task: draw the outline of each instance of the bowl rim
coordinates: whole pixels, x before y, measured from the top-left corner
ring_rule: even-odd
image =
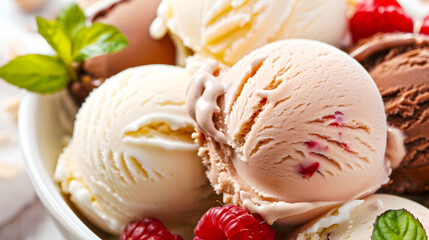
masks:
[[[56,221],[70,234],[76,239],[95,240],[102,240],[93,231],[92,232],[73,211],[61,195],[56,186],[53,180],[49,175],[43,164],[42,158],[40,154],[40,150],[37,143],[38,130],[36,117],[38,106],[42,97],[45,97],[34,93],[26,93],[22,99],[19,109],[19,118],[18,122],[20,142],[23,153],[28,174],[35,191],[45,208]]]

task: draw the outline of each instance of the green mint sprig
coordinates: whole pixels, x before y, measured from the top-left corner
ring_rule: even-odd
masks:
[[[33,54],[17,57],[5,65],[0,68],[0,77],[12,84],[30,91],[44,94],[56,92],[66,87],[69,81],[79,81],[79,77],[75,69],[75,67],[84,61],[97,56],[113,53],[121,50],[127,46],[128,42],[126,38],[116,27],[100,23],[86,24],[86,18],[83,12],[76,3],[72,3],[61,11],[56,20],[49,20],[39,17],[36,18],[38,31],[48,43],[53,48],[57,55],[51,56]]]
[[[390,210],[377,217],[372,235],[372,240],[427,240],[428,237],[421,223],[410,213],[404,209],[398,210]]]

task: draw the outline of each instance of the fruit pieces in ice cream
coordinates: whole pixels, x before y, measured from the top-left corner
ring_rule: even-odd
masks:
[[[109,233],[120,234],[127,223],[146,217],[154,217],[159,219],[171,230],[189,225],[190,232],[199,218],[214,200],[210,198],[214,194],[204,174],[204,168],[197,154],[197,146],[190,136],[194,131],[193,122],[186,112],[185,101],[185,91],[191,77],[183,68],[161,65],[149,65],[126,70],[113,77],[90,95],[78,113],[72,139],[60,157],[55,173],[55,178],[60,184],[63,192],[70,195],[71,201],[90,221]]]
[[[299,229],[291,239],[306,240],[348,239],[361,240],[371,239],[372,234],[375,221],[378,216],[389,210],[405,209],[412,214],[421,222],[424,229],[429,233],[429,209],[419,204],[408,199],[392,195],[380,194],[374,194],[362,200],[356,200],[349,202],[338,208],[333,209],[323,216],[307,224]]]
[[[429,37],[421,35],[407,34],[380,34],[369,39],[357,46],[350,54],[363,64],[375,81],[383,97],[387,116],[388,124],[401,130],[406,136],[404,143],[406,148],[406,154],[399,168],[392,173],[393,183],[387,187],[399,192],[409,192],[414,193],[418,192],[429,191],[429,61]]]
[[[152,36],[161,38],[168,30],[179,37],[185,45],[199,54],[208,55],[226,64],[231,65],[253,50],[267,43],[288,38],[305,38],[314,39],[337,45],[341,43],[346,31],[347,21],[346,17],[347,5],[345,0],[308,0],[304,1],[294,0],[208,0],[195,1],[191,0],[164,0],[158,10],[158,16],[151,28]]]
[[[163,38],[158,40],[151,38],[149,31],[150,25],[156,16],[156,10],[161,0],[133,0],[123,1],[113,0],[103,1],[99,0],[84,11],[91,20],[115,26],[126,36],[129,42],[129,46],[117,53],[100,56],[89,60],[84,63],[84,70],[89,74],[95,78],[104,78],[109,77],[127,68],[143,65],[154,64],[175,64],[175,48],[173,43],[168,35]]]
[[[270,224],[279,219],[282,224],[300,224],[311,219],[334,205],[370,194],[389,181],[390,167],[385,158],[387,124],[382,99],[377,87],[365,69],[345,53],[332,46],[312,40],[284,40],[269,44],[247,55],[231,68],[220,72],[209,65],[194,76],[187,93],[188,112],[196,121],[200,130],[197,140],[201,146],[199,152],[208,168],[207,175],[217,193],[223,193],[224,201],[243,206],[254,213],[259,213]]]

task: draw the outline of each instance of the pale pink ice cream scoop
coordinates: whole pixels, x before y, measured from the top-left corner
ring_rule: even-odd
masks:
[[[317,41],[296,39],[281,41],[267,45],[250,53],[229,69],[221,71],[213,64],[207,66],[196,74],[188,89],[187,100],[188,112],[196,121],[200,131],[195,137],[200,145],[199,154],[203,157],[211,184],[218,193],[223,193],[224,201],[245,206],[248,210],[261,214],[270,224],[279,219],[286,224],[299,224],[311,219],[334,205],[368,195],[389,181],[390,164],[385,158],[387,124],[382,98],[373,80],[361,65],[339,49]]]

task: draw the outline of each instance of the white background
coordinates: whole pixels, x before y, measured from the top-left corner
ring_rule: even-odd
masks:
[[[16,166],[21,170],[18,176],[12,179],[0,179],[0,240],[44,240],[48,239],[59,240],[65,239],[60,234],[46,211],[34,193],[30,184],[25,175],[25,169],[23,165],[22,153],[19,148],[19,143],[17,127],[15,122],[11,116],[5,112],[5,108],[9,103],[17,100],[24,92],[17,89],[0,80],[0,135],[7,136],[11,140],[0,143],[0,167],[4,167],[1,163],[7,163]],[[0,65],[5,64],[11,57],[32,52],[41,53],[45,53],[50,51],[43,39],[42,39],[35,34],[36,29],[34,20],[34,16],[42,16],[48,18],[53,18],[58,12],[69,0],[47,0],[47,4],[39,11],[28,14],[23,12],[18,6],[14,0],[0,0]]]

